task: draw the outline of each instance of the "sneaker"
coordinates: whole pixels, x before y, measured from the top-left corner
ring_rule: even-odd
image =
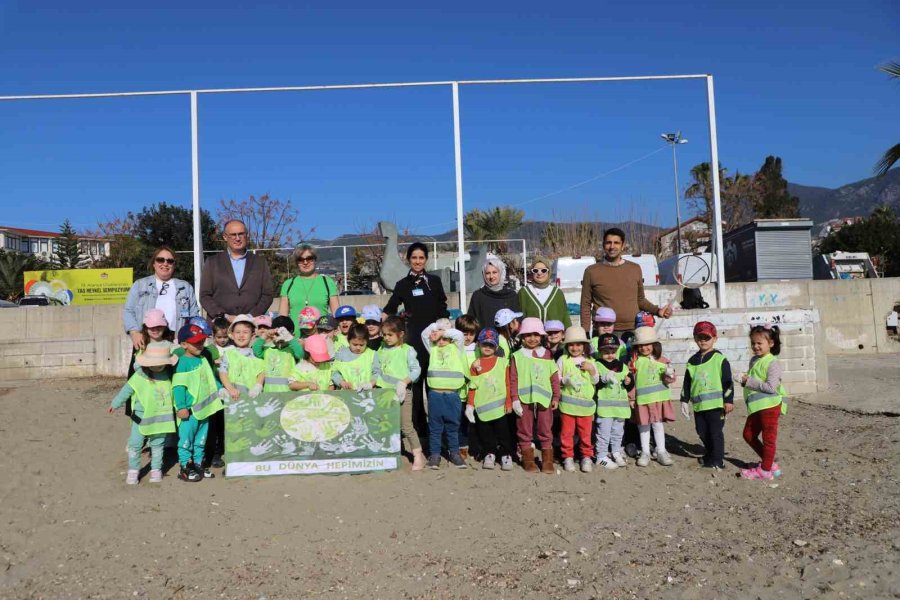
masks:
[[[580,467],[581,471],[585,473],[590,473],[593,469],[593,462],[591,458],[586,457],[581,459]]]
[[[772,472],[763,470],[761,467],[756,467],[749,469],[742,469],[740,474],[741,478],[752,480],[760,480],[769,481],[774,479]]]
[[[213,478],[215,478],[215,474],[210,470],[210,467],[204,467],[199,469],[199,470],[202,475],[204,479]]]
[[[657,459],[657,451],[655,447],[653,447],[650,453],[651,459]]]
[[[614,453],[612,456],[614,463],[617,467],[626,467],[627,463],[626,459],[619,453]]]
[[[469,454],[468,447],[460,447],[459,452],[459,453],[461,457],[464,461],[468,459],[469,458]]]
[[[777,462],[773,462],[772,467],[771,474],[772,472],[773,477],[779,477],[783,474],[782,473],[781,469]]]
[[[441,457],[439,454],[430,455],[427,464],[428,469],[436,470],[440,469]]]
[[[485,469],[490,470],[495,468],[495,454],[486,454],[482,464],[482,468]]]
[[[226,464],[223,459],[220,455],[216,455],[212,457],[210,464],[212,468],[224,468]]]
[[[650,465],[651,459],[650,455],[645,454],[641,453],[641,455],[637,458],[636,465],[639,467],[646,467]]]
[[[575,467],[574,459],[572,457],[568,457],[563,459],[563,469],[567,472],[575,472],[576,468]]]
[[[501,457],[501,471],[509,471],[513,470],[513,461],[509,455],[505,455]]]
[[[161,482],[163,477],[161,469],[153,469],[150,471],[149,482],[152,483],[157,483]]]
[[[658,453],[657,454],[656,459],[660,465],[665,466],[672,466],[673,464],[672,458],[668,452],[663,451]]]
[[[464,469],[468,467],[465,462],[462,458],[459,453],[451,453],[449,459],[449,461],[453,467],[460,469]]]
[[[198,476],[201,481],[205,476],[206,471],[209,470],[200,465],[195,464],[197,463],[189,463],[188,468],[194,471]]]
[[[625,454],[631,458],[635,458],[638,456],[639,452],[635,443],[628,443],[624,448]]]
[[[139,470],[135,469],[128,469],[126,476],[126,484],[130,485],[134,485],[138,484],[138,480]]]
[[[179,479],[186,482],[197,482],[201,481],[202,475],[193,468],[191,464],[186,466],[181,466],[178,476],[178,480]]]
[[[619,468],[618,464],[608,458],[604,457],[596,464],[599,466],[609,470],[613,470]]]

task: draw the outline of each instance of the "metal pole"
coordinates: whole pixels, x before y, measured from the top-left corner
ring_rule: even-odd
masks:
[[[675,191],[676,223],[677,227],[677,238],[676,261],[682,251],[681,223],[680,214],[680,196],[678,184],[676,149],[676,144],[672,142]]]
[[[438,262],[437,245],[437,241],[433,241],[433,254],[432,252],[433,260],[433,267],[436,271],[438,268]]]
[[[347,257],[346,246],[342,246],[343,254],[343,264],[344,292],[348,291],[347,263]]]
[[[461,151],[459,105],[459,90],[457,81],[451,84],[452,90],[454,137],[455,168],[456,182],[456,198],[457,238],[459,262],[459,284],[460,295],[459,302],[461,312],[465,313],[467,309],[466,288],[466,273],[464,255],[463,206]]]
[[[527,284],[527,258],[526,239],[522,239],[523,245],[522,255],[523,261],[523,286]],[[547,264],[548,268],[551,266]]]
[[[197,92],[190,92],[191,112],[191,147],[192,169],[192,202],[194,265],[194,288],[198,303],[202,273],[203,247],[201,233],[201,221],[199,175],[198,126],[198,115]]]
[[[715,238],[714,258],[717,281],[717,300],[719,308],[727,308],[725,292],[724,257],[720,191],[719,168],[713,77],[709,74],[707,77],[708,109],[711,162],[710,166],[713,186],[714,205],[713,218],[714,222],[713,227]]]

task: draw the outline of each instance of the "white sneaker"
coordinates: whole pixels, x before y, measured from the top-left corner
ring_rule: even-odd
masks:
[[[126,477],[126,484],[130,485],[134,485],[138,484],[138,479],[139,471],[136,469],[128,469]]]
[[[636,462],[637,467],[646,467],[650,464],[651,460],[650,456],[646,454],[641,453]]]
[[[620,467],[616,463],[611,460],[607,458],[602,458],[596,465],[601,466],[608,470],[614,470]]]
[[[574,459],[572,457],[568,457],[563,460],[563,467],[564,471],[569,472],[575,472],[576,468],[575,467]]]
[[[580,465],[581,471],[585,473],[590,473],[593,469],[593,462],[591,458],[584,457],[586,458],[582,458]]]
[[[158,483],[162,481],[163,476],[161,470],[157,469],[153,469],[150,471],[149,482],[152,483]]]
[[[513,461],[509,455],[505,455],[501,457],[501,471],[509,471],[513,470]]]
[[[660,465],[665,466],[672,466],[673,462],[669,453],[664,451],[657,453],[657,460]]]
[[[482,468],[490,470],[495,468],[496,460],[494,454],[487,454],[484,458]]]
[[[612,455],[614,463],[617,467],[627,467],[627,460],[623,457],[621,453],[616,453]]]

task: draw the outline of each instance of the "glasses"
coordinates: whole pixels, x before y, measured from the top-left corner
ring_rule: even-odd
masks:
[[[159,257],[159,256],[154,259],[155,264],[165,264],[174,265],[175,263],[175,259],[173,258],[169,258]]]
[[[300,263],[314,262],[317,260],[315,256],[302,256],[297,259],[297,262]]]
[[[237,239],[248,236],[246,231],[243,232],[229,233],[226,232],[224,235],[229,238],[236,239]]]
[[[160,288],[159,296],[166,295],[169,289],[170,284],[168,282],[164,282],[162,285],[161,290]]]
[[[712,339],[710,336],[706,335],[695,335],[694,338],[697,341],[708,341]]]
[[[549,268],[532,268],[531,271],[532,274],[544,274],[549,272]]]

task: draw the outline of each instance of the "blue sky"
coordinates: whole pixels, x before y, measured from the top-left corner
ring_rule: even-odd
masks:
[[[495,4],[456,2],[439,9],[408,4],[263,2],[157,3],[151,8],[131,8],[122,3],[9,2],[0,0],[0,95],[474,79],[702,73],[715,75],[720,158],[728,169],[753,172],[769,153],[782,156],[789,181],[831,187],[868,177],[877,158],[900,136],[895,117],[900,87],[875,69],[876,64],[900,57],[896,36],[900,7],[890,2],[722,3],[552,3],[523,2]],[[385,217],[427,235],[450,229],[456,219],[450,88],[429,88],[200,96],[201,202],[214,212],[219,200],[267,193],[293,202],[300,212],[301,228],[325,237],[362,230]],[[460,95],[465,208],[520,204],[530,219],[594,218],[608,220],[632,216],[661,225],[674,224],[672,160],[658,134],[679,129],[691,142],[679,148],[679,178],[684,188],[692,166],[709,158],[705,84],[700,81],[462,87]],[[161,201],[189,206],[191,196],[189,102],[186,96],[0,103],[0,185],[4,225],[53,229],[67,216],[80,228]],[[553,194],[596,176],[584,186]]]

